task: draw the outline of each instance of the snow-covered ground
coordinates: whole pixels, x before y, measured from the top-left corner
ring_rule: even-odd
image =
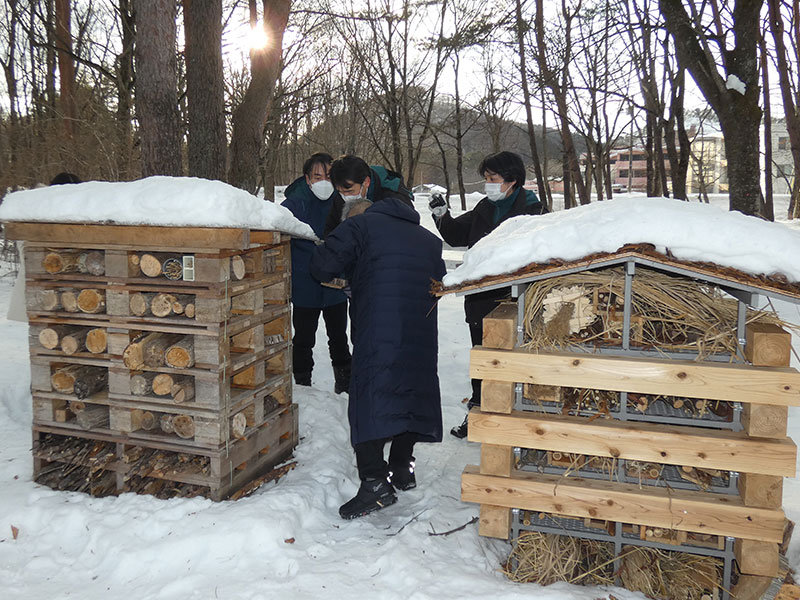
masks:
[[[326,350],[325,327],[319,327],[312,388],[295,388],[295,401],[300,407],[300,443],[295,453],[297,467],[276,484],[268,484],[249,497],[235,502],[214,503],[203,499],[162,500],[129,494],[114,498],[94,499],[82,494],[56,492],[31,482],[31,404],[26,325],[4,319],[11,286],[10,277],[0,277],[0,561],[3,599],[47,600],[73,597],[88,600],[113,598],[202,599],[311,598],[400,600],[487,599],[593,600],[613,596],[620,600],[643,599],[642,595],[615,588],[585,588],[561,584],[545,587],[509,583],[498,569],[510,547],[504,542],[478,537],[476,523],[448,535],[434,535],[462,526],[478,514],[477,506],[460,502],[460,475],[464,465],[479,463],[479,446],[446,435],[441,444],[421,444],[416,448],[418,488],[400,494],[397,504],[362,519],[342,521],[337,507],[355,493],[357,486],[353,452],[349,446],[345,397],[333,395],[333,376]],[[447,296],[441,301],[439,314],[440,346],[439,366],[445,429],[460,422],[464,414],[463,398],[469,394],[468,369],[469,335],[463,319],[462,298]],[[784,508],[789,518],[800,519],[800,481],[791,478],[784,485]],[[795,305],[780,304],[784,318],[800,324],[800,312]],[[800,539],[791,545],[789,558],[793,567],[800,567]],[[793,408],[790,418],[790,432],[796,440],[800,434],[800,419]],[[423,201],[417,202],[425,227],[433,228]],[[12,526],[18,529],[17,539],[13,539]]]

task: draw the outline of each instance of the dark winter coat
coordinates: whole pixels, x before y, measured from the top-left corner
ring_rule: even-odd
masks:
[[[442,431],[441,402],[437,369],[438,351],[438,335],[436,301],[430,294],[431,279],[441,280],[445,273],[445,266],[441,256],[442,241],[419,225],[419,215],[398,196],[388,196],[366,209],[365,213],[347,219],[327,237],[324,244],[317,247],[311,263],[311,273],[321,281],[328,281],[342,273],[350,281],[353,354],[348,413],[353,444],[387,438],[406,432],[414,432],[420,435],[420,441],[441,441]]]
[[[370,185],[366,193],[367,199],[373,202],[377,202],[388,196],[399,198],[406,204],[413,209],[413,194],[405,187],[402,176],[400,174],[380,166],[371,166],[370,171]],[[324,230],[324,238],[342,222],[342,216],[344,205],[344,199],[337,193],[332,205]]]
[[[466,246],[470,248],[476,243],[495,229],[504,221],[519,215],[539,215],[548,212],[534,192],[519,187],[512,206],[499,220],[495,220],[496,204],[485,197],[470,211],[454,218],[448,212],[434,221],[444,241],[453,246]],[[465,296],[465,313],[467,323],[479,323],[497,304],[500,300],[510,295],[510,288],[502,288]]]
[[[309,266],[315,245],[312,241],[293,238],[291,242],[292,284],[292,301],[295,306],[307,308],[324,308],[347,301],[343,291],[323,286],[310,275]],[[316,235],[321,238],[325,223],[335,198],[341,198],[336,191],[329,199],[322,201],[315,196],[308,185],[303,175],[286,188],[286,200],[281,204],[290,210],[296,218],[310,225]]]

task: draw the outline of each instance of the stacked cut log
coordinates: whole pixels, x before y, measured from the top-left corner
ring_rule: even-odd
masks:
[[[59,447],[80,449],[75,454],[34,452],[34,477],[51,487],[102,494],[130,491],[160,495],[203,495],[219,501],[266,475],[277,464],[289,457],[298,440],[296,405],[292,403],[289,238],[276,232],[243,230],[8,223],[5,231],[7,238],[25,240],[25,257],[28,279],[26,305],[31,325],[30,339],[34,442],[57,439]]]
[[[531,352],[517,346],[518,306],[513,303],[501,305],[483,320],[483,346],[471,350],[470,376],[482,380],[481,406],[469,415],[468,440],[481,443],[480,466],[467,466],[462,476],[462,500],[480,504],[479,533],[486,537],[509,539],[514,511],[578,520],[598,520],[641,532],[641,539],[679,545],[680,551],[691,551],[699,536],[711,537],[724,547],[725,539],[735,538],[733,550],[741,574],[741,599],[761,598],[744,590],[766,589],[779,569],[779,549],[786,521],[781,507],[783,478],[795,476],[796,446],[787,435],[788,406],[800,406],[800,373],[789,368],[791,335],[775,325],[748,324],[745,354],[748,364],[741,364],[550,351]],[[644,422],[641,412],[635,421],[572,416],[561,411],[536,409],[537,401],[520,411],[515,403],[515,385],[525,384],[527,398],[537,390],[548,390],[538,403],[557,401],[551,386],[627,392],[632,396],[661,395],[742,404],[741,431],[705,428],[700,420],[686,419],[685,425]],[[576,454],[584,458],[593,457],[628,462],[628,479],[624,482],[609,478],[582,479]],[[543,473],[523,468],[515,456],[515,448],[547,453],[548,465],[565,467]],[[682,481],[695,484],[694,489],[671,489],[669,484],[656,486],[646,480],[660,480],[665,465],[677,468]],[[725,492],[710,490],[713,478],[738,474],[738,487]],[[535,530],[537,518],[526,523]]]

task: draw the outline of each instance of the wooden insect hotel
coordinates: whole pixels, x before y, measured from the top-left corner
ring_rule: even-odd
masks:
[[[164,497],[203,495],[217,501],[241,494],[290,456],[298,441],[297,405],[292,404],[289,300],[290,280],[289,237],[279,232],[234,228],[171,227],[19,222],[5,223],[6,238],[23,241],[27,280],[26,299],[29,320],[35,480],[56,489],[82,491],[98,496],[134,492]]]
[[[481,444],[480,465],[468,465],[462,475],[462,500],[480,504],[479,532],[484,536],[517,541],[566,539],[577,546],[587,541],[605,547],[596,567],[575,555],[568,560],[582,575],[562,578],[571,581],[616,583],[661,598],[674,598],[662,582],[651,587],[626,580],[626,573],[640,576],[655,559],[641,551],[671,556],[678,551],[691,558],[712,557],[712,567],[691,574],[696,590],[677,583],[683,598],[756,598],[750,590],[765,589],[780,572],[779,552],[787,522],[781,507],[783,477],[795,477],[796,446],[787,435],[787,407],[800,405],[800,373],[790,367],[791,336],[773,314],[755,309],[760,295],[800,302],[800,288],[713,265],[678,261],[640,245],[567,263],[532,265],[512,275],[490,277],[444,290],[468,293],[511,286],[513,301],[498,306],[484,321],[483,346],[471,350],[470,375],[482,380],[482,404],[469,415],[468,440]],[[636,549],[637,567],[622,559]],[[526,580],[550,583],[535,575]]]

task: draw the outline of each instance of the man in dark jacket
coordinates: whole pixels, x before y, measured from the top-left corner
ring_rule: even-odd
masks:
[[[521,157],[515,153],[504,151],[487,156],[479,165],[478,172],[485,180],[485,197],[471,210],[455,218],[449,214],[445,200],[439,195],[433,195],[429,205],[433,214],[434,221],[443,239],[452,246],[466,246],[470,248],[504,221],[518,215],[537,215],[548,212],[534,192],[524,189],[526,171]],[[482,344],[482,322],[484,317],[495,308],[502,299],[509,297],[510,287],[467,295],[464,304],[466,320],[469,326],[472,346]],[[480,405],[481,391],[481,380],[472,379],[472,395],[468,404],[468,410]],[[451,429],[451,434],[459,438],[467,436],[467,417],[462,424]]]
[[[358,517],[396,502],[395,488],[405,490],[415,487],[413,448],[416,442],[440,442],[442,434],[441,405],[437,368],[438,356],[438,335],[436,301],[430,293],[431,279],[441,280],[445,273],[440,240],[420,226],[418,213],[407,206],[402,198],[388,194],[383,200],[370,205],[364,213],[348,218],[326,238],[325,243],[317,248],[311,263],[311,273],[322,282],[344,275],[350,282],[353,347],[353,367],[348,410],[348,415],[361,485],[356,496],[340,507],[340,515],[347,519]],[[388,463],[384,460],[384,444],[391,441]],[[334,176],[334,182],[340,192],[354,194],[338,182]]]
[[[324,230],[325,237],[347,217],[348,211],[348,205],[361,199],[366,199],[372,202],[377,202],[388,196],[399,198],[406,204],[413,209],[413,195],[405,186],[401,175],[382,166],[370,166],[360,158],[352,155],[343,155],[335,161],[331,178],[337,177],[339,181],[349,181],[353,185],[334,198]]]
[[[347,336],[347,298],[341,290],[325,287],[311,277],[309,266],[315,243],[308,240],[291,239],[293,324],[294,328],[293,347],[293,372],[296,385],[310,386],[314,363],[313,352],[320,313],[324,319],[327,333],[329,350],[335,378],[334,391],[338,394],[348,391],[351,365],[351,356]],[[281,204],[289,209],[299,220],[309,224],[318,237],[322,237],[324,226],[334,200],[339,197],[330,181],[329,172],[333,159],[328,153],[316,153],[306,160],[303,166],[303,175],[286,188],[286,200]]]

